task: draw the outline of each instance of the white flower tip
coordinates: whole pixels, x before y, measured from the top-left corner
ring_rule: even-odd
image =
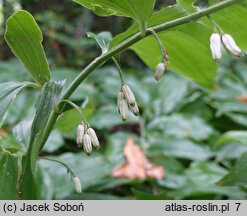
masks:
[[[158,82],[159,81],[161,77],[162,77],[164,73],[166,68],[165,69],[165,64],[163,63],[159,63],[156,67],[155,74],[155,78]]]
[[[130,108],[132,112],[135,116],[137,116],[141,113],[139,113],[139,108],[137,104],[136,102],[134,106],[130,106]]]
[[[82,193],[82,189],[80,180],[76,175],[75,177],[74,175],[73,180],[75,187],[77,193],[81,194]]]
[[[120,101],[119,110],[121,117],[123,121],[126,121],[128,117],[128,105],[126,100],[124,99]]]
[[[79,126],[78,124],[77,131],[77,140],[76,138],[77,142],[78,147],[82,147],[83,142],[84,130],[84,125],[80,124]]]
[[[85,152],[89,155],[92,151],[92,142],[90,136],[87,134],[85,134],[83,138],[83,148]]]
[[[229,52],[238,57],[240,57],[244,55],[244,53],[237,45],[234,40],[232,36],[228,34],[223,34],[222,37],[222,42],[225,47]]]
[[[93,128],[89,128],[87,131],[87,133],[90,137],[93,147],[97,148],[98,150],[100,148],[100,144],[98,139],[96,133]]]
[[[219,63],[221,59],[221,38],[219,34],[217,33],[213,33],[210,38],[210,47],[212,55],[213,58],[216,63]]]
[[[124,95],[124,97],[128,103],[130,105],[134,105],[136,101],[135,97],[129,86],[125,84],[123,84],[122,87],[122,91]]]

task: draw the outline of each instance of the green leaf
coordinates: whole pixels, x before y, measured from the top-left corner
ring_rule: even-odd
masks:
[[[184,25],[176,30],[159,33],[159,37],[163,42],[165,46],[168,51],[169,55],[168,69],[176,71],[176,72],[191,78],[199,84],[208,88],[213,88],[214,86],[216,70],[216,66],[212,59],[211,54],[209,48],[209,43],[207,40],[210,36],[211,30],[203,25],[198,23],[192,23]],[[152,37],[147,37],[134,45],[130,48],[135,51],[138,55],[150,68],[155,69],[156,65],[160,62],[161,54],[156,40]],[[198,64],[194,64],[195,61]]]
[[[50,72],[47,60],[41,43],[43,39],[42,34],[37,24],[31,14],[27,11],[21,10],[12,15],[8,20],[6,25],[6,29],[5,38],[12,51],[16,56],[23,64],[33,79],[38,83],[42,85],[50,79]]]
[[[83,153],[74,154],[70,153],[66,153],[54,158],[60,161],[65,162],[82,181],[82,188],[84,192],[90,187],[92,187],[100,182],[104,177],[108,176],[113,168],[111,162],[106,160],[102,155],[93,154],[89,157]],[[54,199],[64,199],[75,193],[74,183],[71,180],[71,176],[67,174],[67,170],[59,164],[49,161],[44,160],[40,160],[39,163],[42,167],[44,169],[48,172],[52,179],[54,183],[55,195]]]
[[[0,113],[0,125],[2,125],[3,121],[8,110],[11,104],[14,100],[17,95],[23,88],[28,87],[34,86],[34,84],[30,82],[9,82],[5,83],[1,83],[0,86],[0,108],[1,106]]]
[[[59,149],[59,148],[63,146],[64,142],[63,137],[60,131],[58,130],[53,130],[49,136],[48,140],[47,140],[46,144],[43,149],[43,151],[50,153],[51,153]]]
[[[77,3],[91,10],[96,14],[100,16],[109,16],[114,15],[121,16],[130,17],[136,21],[139,25],[141,29],[146,28],[147,21],[151,15],[152,15],[155,2],[155,0],[144,0],[146,1],[140,0],[91,0],[73,0]]]
[[[50,82],[45,84],[36,104],[36,114],[32,124],[30,139],[27,154],[23,157],[22,164],[22,177],[20,185],[21,195],[21,199],[35,199],[39,198],[39,191],[37,191],[37,186],[35,180],[35,172],[36,164],[39,153],[43,146],[41,142],[44,129],[51,113],[58,101],[64,84],[64,80],[60,82]]]
[[[218,140],[217,139],[216,144],[217,146],[220,145],[227,143],[234,142],[240,143],[246,145],[247,145],[247,131],[229,131],[220,136]]]
[[[132,192],[134,196],[137,200],[172,200],[173,198],[172,194],[168,192],[164,192],[159,194],[151,194],[138,190],[134,188],[133,187]]]
[[[148,156],[153,157],[162,154],[166,156],[171,156],[175,157],[180,158],[198,161],[201,160],[205,160],[211,157],[213,155],[212,154],[208,146],[199,145],[189,140],[180,139],[173,137],[163,136],[159,133],[159,137],[152,135],[149,139],[149,144],[147,154],[148,152]]]
[[[18,160],[16,155],[9,152],[3,149],[3,148],[0,144],[0,177],[1,175],[0,182],[0,200],[14,200],[18,198],[17,192],[16,191],[18,175]]]
[[[177,4],[176,5],[168,7],[166,7],[163,9],[157,12],[153,13],[149,20],[148,21],[148,27],[152,27],[152,26],[164,23],[172,20],[182,16],[187,15],[187,13],[182,7]],[[110,47],[114,47],[131,36],[138,32],[139,28],[137,23],[134,23],[129,29],[122,33],[114,37]]]
[[[65,136],[72,139],[76,136],[76,129],[81,120],[80,115],[77,110],[73,109],[72,109],[65,112],[60,116],[55,125],[55,128],[62,132],[63,136]],[[81,110],[83,114],[84,118],[89,119],[91,118],[95,110],[94,104],[90,103],[83,103]]]
[[[103,54],[107,52],[109,48],[110,44],[112,40],[112,36],[110,32],[102,32],[98,34],[97,35],[91,32],[88,32],[87,35],[89,37],[95,39],[99,46],[101,47],[102,53]]]
[[[237,161],[233,168],[232,168],[231,172],[219,181],[219,185],[232,186],[247,185],[247,153],[244,153]]]
[[[209,47],[209,40],[210,36],[213,32],[213,27],[207,18],[201,18],[200,20],[170,29],[163,32],[159,33],[160,37],[168,51],[169,55],[168,69],[173,70],[192,79],[201,85],[212,89],[214,86],[216,70],[216,65],[212,59]],[[226,32],[231,34],[242,49],[247,49],[246,39],[247,35],[247,27],[245,23],[246,11],[247,13],[246,0],[242,5],[238,4],[218,12],[211,15],[218,25]],[[150,27],[164,23],[187,15],[190,13],[195,12],[195,8],[193,5],[194,0],[181,0],[175,5],[164,9],[153,14],[148,21],[148,27]],[[153,69],[160,61],[161,56],[159,48],[156,41],[151,36],[142,40],[135,45],[131,47],[149,67]],[[110,48],[114,47],[139,31],[138,26],[135,24],[125,32],[115,37]],[[231,19],[225,19],[230,13],[231,15]]]
[[[163,134],[177,137],[178,138],[190,138],[198,141],[207,140],[213,133],[213,129],[210,125],[206,124],[204,120],[201,118],[197,116],[191,116],[193,117],[183,115],[181,114],[174,114],[170,116],[160,116],[156,118],[147,125],[147,130],[156,132],[158,130],[162,132]]]

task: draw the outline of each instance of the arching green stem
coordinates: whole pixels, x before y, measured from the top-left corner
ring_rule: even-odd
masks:
[[[123,73],[119,64],[115,58],[113,57],[111,58],[116,66],[120,77],[121,83],[123,86],[124,82]]]
[[[150,31],[154,36],[154,37],[156,40],[159,46],[161,52],[161,56],[162,56],[161,62],[165,63],[167,61],[166,56],[166,50],[162,42],[156,32],[151,28],[147,30]]]
[[[39,159],[41,159],[46,160],[58,163],[62,165],[66,168],[68,173],[70,173],[72,177],[76,177],[75,173],[71,170],[72,169],[67,166],[69,165],[67,165],[61,161],[51,158],[43,157],[39,157]]]

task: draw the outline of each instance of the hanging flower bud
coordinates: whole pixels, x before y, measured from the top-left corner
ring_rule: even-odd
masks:
[[[217,33],[213,33],[210,38],[210,47],[213,59],[214,59],[214,61],[218,63],[221,59],[221,42],[220,35]]]
[[[129,105],[131,105],[131,106],[135,104],[136,100],[134,95],[132,91],[131,90],[128,85],[124,84],[122,86],[122,91],[126,100]]]
[[[135,116],[138,116],[139,114],[139,109],[137,104],[136,102],[134,106],[130,106],[130,108],[132,112]]]
[[[97,148],[98,150],[100,147],[99,141],[95,132],[92,128],[88,128],[90,129],[87,129],[87,133],[90,137],[93,147]]]
[[[126,100],[124,99],[123,98],[120,102],[119,108],[119,112],[123,121],[126,121],[128,117],[128,105]]]
[[[92,144],[90,136],[87,134],[85,134],[83,138],[83,148],[86,153],[89,154],[92,152]]]
[[[82,193],[81,183],[79,178],[76,176],[75,177],[74,175],[73,180],[75,186],[76,192],[80,194],[81,193]]]
[[[228,34],[223,34],[222,37],[222,42],[226,49],[234,55],[238,57],[244,56],[243,55],[244,53],[243,52],[236,44],[233,38]]]
[[[120,114],[120,101],[124,99],[124,95],[122,91],[121,90],[118,94],[117,100],[118,106],[118,111]]]
[[[81,123],[79,126],[78,124],[77,131],[77,141],[78,147],[82,147],[83,141],[84,131],[84,127]]]
[[[165,64],[163,63],[159,63],[156,67],[155,76],[155,78],[158,82],[160,79],[163,75],[165,71]]]

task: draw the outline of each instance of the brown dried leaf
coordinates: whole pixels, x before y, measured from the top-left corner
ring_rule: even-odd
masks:
[[[160,179],[164,178],[165,172],[163,167],[161,166],[156,166],[149,162],[149,161],[142,150],[141,150],[139,146],[134,143],[134,139],[130,137],[126,140],[126,144],[124,148],[124,154],[126,158],[127,162],[116,167],[112,172],[112,176],[115,177],[134,179],[142,180],[148,177],[154,178],[156,179]]]

